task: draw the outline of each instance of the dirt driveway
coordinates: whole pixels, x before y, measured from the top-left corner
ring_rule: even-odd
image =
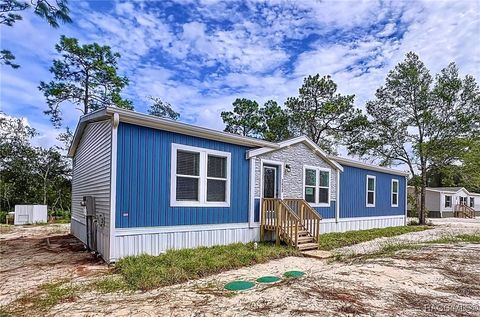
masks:
[[[94,291],[85,291],[51,308],[44,314],[52,316],[95,316],[100,315],[123,316],[296,316],[350,316],[355,315],[374,316],[480,316],[480,244],[458,243],[454,244],[428,244],[419,249],[399,251],[392,255],[387,255],[356,258],[343,262],[308,258],[292,257],[227,272],[202,279],[147,292],[101,293]],[[43,282],[66,278],[74,280],[93,279],[108,272],[108,267],[83,251],[80,244],[60,231],[61,227],[50,229],[45,227],[30,235],[27,231],[16,237],[12,232],[7,240],[0,234],[1,251],[0,272],[1,285],[0,303],[12,302],[19,293],[30,292]],[[253,281],[260,276],[271,275],[281,276],[287,270],[301,270],[307,274],[302,278],[285,280],[275,284],[263,285],[257,284],[253,289],[233,294],[222,289],[225,283],[239,279]],[[461,226],[458,234],[466,227],[465,232],[480,232],[480,219]],[[435,229],[448,231],[453,227],[448,223],[442,223]],[[50,247],[46,242],[46,237],[50,237]]]
[[[108,267],[102,261],[85,251],[83,244],[73,236],[69,235],[69,225],[47,225],[0,228],[0,264],[0,306],[7,304],[45,283],[67,279],[87,277],[108,272]]]

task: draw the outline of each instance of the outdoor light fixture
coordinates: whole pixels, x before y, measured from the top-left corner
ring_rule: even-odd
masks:
[[[290,164],[286,164],[285,167],[287,172],[290,172],[291,171],[291,167]]]

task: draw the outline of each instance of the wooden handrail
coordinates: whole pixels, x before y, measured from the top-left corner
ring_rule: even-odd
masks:
[[[285,204],[287,205],[297,214],[304,229],[310,232],[316,242],[320,241],[319,240],[320,230],[320,223],[322,218],[320,214],[314,209],[303,199],[288,198],[290,199],[284,199]]]
[[[468,218],[475,218],[475,209],[465,204],[456,204],[454,208],[454,215],[455,217]]]
[[[276,234],[276,243],[280,244],[280,238],[283,238],[288,243],[296,247],[298,246],[298,236],[299,226],[301,226],[301,222],[299,217],[295,213],[285,202],[279,199],[264,198],[262,199],[261,212],[261,239],[263,240],[265,229],[270,230],[275,230]]]

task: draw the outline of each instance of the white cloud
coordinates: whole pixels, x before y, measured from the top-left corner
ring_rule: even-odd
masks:
[[[182,120],[201,125],[221,129],[220,111],[231,109],[231,103],[238,97],[252,98],[262,103],[272,98],[282,104],[288,96],[296,95],[304,77],[310,74],[332,75],[341,93],[355,94],[357,106],[362,107],[384,81],[386,74],[412,50],[418,53],[432,73],[436,73],[450,62],[455,61],[463,74],[470,73],[480,79],[480,45],[476,38],[480,32],[480,5],[478,1],[414,1],[334,1],[287,1],[283,0],[234,2],[214,1],[183,1],[178,3],[189,3],[188,10],[179,15],[155,7],[155,3],[115,2],[111,11],[94,11],[91,4],[72,2],[73,24],[54,30],[34,15],[27,15],[23,21],[2,36],[2,47],[13,48],[23,67],[19,70],[1,69],[0,88],[1,105],[7,113],[39,119],[31,123],[41,125],[46,140],[52,139],[57,131],[50,127],[48,120],[41,112],[46,108],[43,97],[37,88],[39,81],[51,79],[48,68],[56,54],[54,47],[61,34],[78,37],[82,44],[95,41],[112,46],[113,50],[121,53],[120,73],[128,75],[131,83],[125,94],[134,100],[137,111],[146,111],[146,96],[153,95],[171,103],[182,115]],[[78,117],[78,112],[65,112],[68,125],[72,126]]]

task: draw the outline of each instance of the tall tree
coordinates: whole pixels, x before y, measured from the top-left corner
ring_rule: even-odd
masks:
[[[55,28],[59,27],[59,22],[70,23],[71,19],[69,15],[68,0],[56,0],[52,1],[44,0],[32,0],[28,2],[15,0],[1,0],[0,5],[0,25],[12,27],[17,21],[22,20],[21,12],[30,8],[33,8],[35,14],[46,20],[49,24],[51,26]],[[5,49],[0,51],[0,63],[11,66],[13,68],[19,68],[19,65],[14,63],[15,57],[13,53],[9,50]]]
[[[173,120],[177,120],[180,116],[179,112],[174,111],[170,103],[166,102],[163,102],[160,98],[151,96],[149,98],[153,103],[148,111],[149,114],[152,115],[159,117],[172,119]]]
[[[48,83],[41,81],[39,88],[46,98],[49,109],[44,113],[50,116],[53,124],[57,127],[61,126],[62,116],[60,105],[65,102],[73,104],[83,115],[103,107],[112,105],[127,109],[133,109],[132,102],[121,97],[119,92],[128,85],[128,78],[117,75],[118,66],[117,62],[120,57],[120,53],[112,53],[110,46],[101,46],[96,43],[79,46],[78,39],[61,36],[60,42],[55,47],[58,53],[62,54],[62,59],[54,60],[50,71],[54,76],[54,80]]]
[[[302,86],[299,90],[299,97],[289,97],[285,104],[289,112],[292,131],[296,134],[305,134],[310,138],[324,150],[330,153],[336,153],[335,144],[347,133],[351,131],[357,120],[361,120],[361,110],[354,108],[354,95],[342,95],[337,92],[337,86],[330,76],[321,77],[318,75],[306,77]]]
[[[35,187],[35,182],[31,172],[33,168],[33,163],[36,157],[35,150],[30,144],[30,139],[38,134],[35,130],[27,125],[25,121],[19,118],[15,118],[0,114],[0,210],[11,210],[16,203],[27,202],[32,201],[34,194],[31,189]]]
[[[57,183],[60,182],[60,187],[63,187],[63,178],[70,176],[70,169],[69,162],[54,148],[47,149],[37,148],[37,150],[34,170],[39,180],[41,191],[37,191],[37,196],[42,197],[37,201],[41,201],[45,206],[48,202],[48,195],[52,190],[55,194],[59,188]]]
[[[279,106],[277,102],[273,100],[270,100],[265,103],[263,107],[259,110],[262,122],[261,134],[262,138],[268,141],[277,142],[290,138],[289,122],[289,118],[287,112]]]
[[[416,204],[420,223],[425,223],[426,214],[425,203],[425,193],[428,171],[434,166],[438,167],[457,160],[464,151],[458,139],[469,140],[479,132],[480,101],[479,88],[472,76],[460,79],[456,65],[452,63],[433,80],[427,68],[414,52],[407,53],[406,59],[389,72],[385,84],[376,91],[375,99],[368,102],[366,106],[369,121],[357,130],[358,134],[351,138],[348,148],[350,153],[381,158],[383,164],[407,164],[415,182],[415,197],[420,197],[420,202]]]
[[[233,103],[234,108],[233,111],[225,111],[221,113],[222,120],[226,125],[224,131],[245,136],[256,137],[260,135],[262,128],[262,119],[260,115],[258,103],[256,101],[243,98],[237,98]]]
[[[71,186],[70,177],[71,170],[69,161],[55,148],[45,149],[31,145],[31,138],[37,135],[35,130],[26,124],[24,120],[0,114],[0,211],[11,211],[16,203],[43,203],[48,205],[51,209],[60,208],[69,210]]]

